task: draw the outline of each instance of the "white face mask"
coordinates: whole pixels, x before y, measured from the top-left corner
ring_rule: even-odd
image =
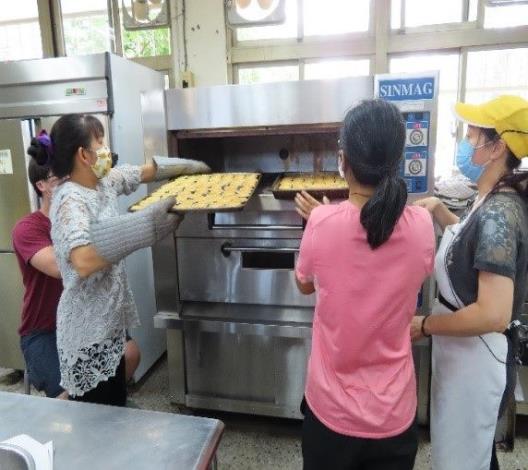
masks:
[[[344,162],[344,160],[342,156],[340,154],[338,157],[338,168],[339,174],[341,177],[341,178],[345,179]]]

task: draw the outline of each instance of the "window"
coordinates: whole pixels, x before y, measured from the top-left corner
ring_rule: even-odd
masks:
[[[343,34],[343,33],[369,31],[369,20],[370,0],[327,0],[323,1],[319,0],[304,0],[303,4],[304,36]]]
[[[352,60],[340,59],[334,60],[324,60],[308,63],[305,64],[304,73],[304,79],[323,79],[370,75],[369,74],[370,63],[369,59]]]
[[[18,0],[15,2],[11,2],[2,9],[0,24],[0,61],[16,60],[36,58],[41,58],[43,54],[40,26],[38,20],[38,15],[37,0]]]
[[[110,39],[112,33],[109,24],[107,5],[107,0],[61,0],[61,5],[66,52],[67,56],[97,53],[111,50]]]
[[[499,28],[526,25],[528,22],[528,5],[507,5],[496,7],[485,7],[484,26],[486,28]]]
[[[528,99],[528,48],[509,49],[480,51],[473,51],[468,53],[467,75],[466,82],[466,102],[478,103],[485,101],[502,94],[516,94]]]
[[[164,87],[166,90],[170,88],[170,84],[171,78],[170,80],[171,74],[171,72],[169,71],[164,71]]]
[[[463,20],[462,14],[463,12],[463,0],[393,0],[391,7],[391,28],[397,29],[402,27],[401,20],[401,1],[405,2],[405,19],[404,23],[405,27],[414,27],[435,24],[439,24],[459,22]]]
[[[455,137],[456,125],[452,107],[457,99],[459,68],[459,54],[433,54],[421,55],[417,54],[412,56],[390,58],[390,72],[394,73],[411,72],[418,72],[436,70],[440,71],[439,95],[438,104],[436,151],[435,158],[435,176],[449,177],[453,168],[454,153],[456,141]]]
[[[171,55],[170,38],[170,33],[169,28],[163,28],[140,30],[130,31],[122,28],[122,39],[124,56],[128,58],[143,57],[147,57],[167,55]]]
[[[238,41],[269,39],[284,38],[293,38],[297,36],[298,19],[297,18],[297,0],[286,0],[285,8],[286,20],[284,24],[278,25],[236,28],[236,37]]]
[[[278,65],[274,66],[268,66],[242,67],[238,70],[238,83],[243,84],[250,84],[270,82],[289,81],[299,80],[299,69],[298,65]]]
[[[397,29],[401,28],[402,24],[401,23],[401,10],[402,0],[392,0],[391,3],[391,28],[393,29]]]
[[[370,0],[302,0],[303,17],[299,19],[298,10],[298,0],[286,0],[286,20],[284,24],[277,25],[241,28],[236,28],[236,37],[238,41],[273,39],[296,38],[298,34],[298,21],[302,21],[304,36],[310,36],[333,35],[354,32],[363,32],[369,30],[370,6]]]
[[[468,20],[471,21],[475,21],[477,20],[478,6],[478,1],[480,0],[469,0],[469,5]]]

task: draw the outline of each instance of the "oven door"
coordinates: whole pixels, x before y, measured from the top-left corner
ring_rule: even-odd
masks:
[[[179,238],[177,242],[179,279],[180,283],[180,300],[185,301],[218,302],[308,307],[314,305],[315,295],[305,296],[298,291],[295,280],[294,267],[297,259],[300,239],[213,239]]]

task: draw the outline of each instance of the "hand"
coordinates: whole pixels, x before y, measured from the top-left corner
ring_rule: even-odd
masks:
[[[422,323],[425,317],[423,316],[414,316],[411,321],[410,335],[412,341],[416,341],[422,338],[423,337],[422,330]]]
[[[297,193],[295,197],[296,210],[298,214],[306,220],[307,220],[310,214],[313,209],[322,204],[318,200],[313,197],[306,191],[302,191],[301,193]],[[325,196],[323,198],[323,204],[330,204],[330,200]]]
[[[210,167],[202,161],[180,158],[168,157],[154,156],[153,161],[155,165],[156,171],[154,179],[156,181],[167,179],[182,175],[200,174],[209,173],[211,172]]]
[[[176,230],[183,219],[182,215],[167,212],[174,206],[177,200],[173,197],[169,197],[151,205],[148,209],[151,211],[155,234],[157,241],[163,238],[170,233]]]
[[[415,205],[422,207],[428,210],[431,215],[434,215],[434,213],[437,207],[442,203],[438,197],[428,197],[415,201],[414,204]]]

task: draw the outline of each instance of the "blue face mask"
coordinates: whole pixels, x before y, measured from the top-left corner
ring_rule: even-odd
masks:
[[[479,180],[485,168],[485,166],[478,165],[473,163],[472,158],[477,148],[481,148],[488,143],[475,147],[469,142],[467,138],[465,138],[459,142],[457,146],[456,163],[461,173],[475,183]]]

